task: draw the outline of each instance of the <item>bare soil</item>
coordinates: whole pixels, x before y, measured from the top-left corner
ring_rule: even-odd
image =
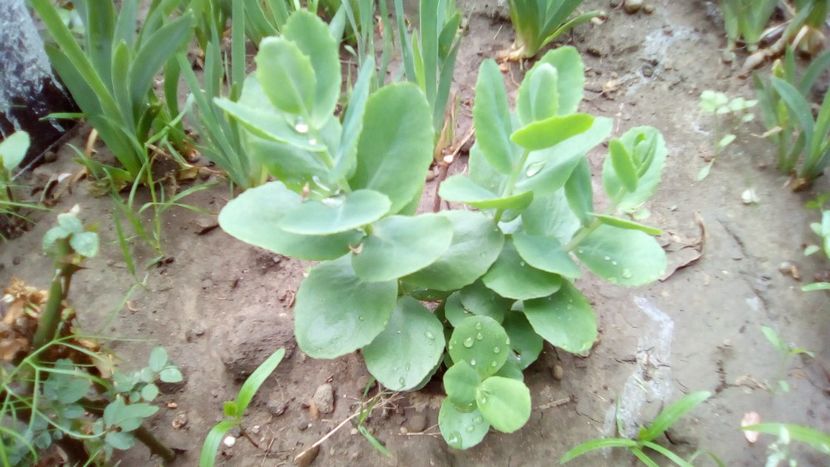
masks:
[[[629,15],[603,1],[585,2],[610,12],[606,24],[583,26],[563,41],[579,48],[588,68],[584,111],[617,119],[617,136],[632,126],[651,125],[663,131],[670,153],[660,191],[650,206],[649,223],[666,229],[664,239],[672,261],[683,263],[695,254],[677,242],[699,240],[703,224],[706,237],[701,259],[653,286],[627,290],[589,278],[577,284],[591,299],[599,316],[601,339],[587,358],[579,358],[549,347],[525,375],[533,393],[534,409],[530,422],[514,435],[491,433],[480,446],[463,452],[447,448],[436,427],[440,384],[406,396],[385,411],[377,410],[367,424],[393,455],[384,458],[348,425],[323,443],[313,465],[399,465],[403,466],[552,465],[569,448],[590,438],[613,434],[616,404],[626,431],[648,421],[666,404],[693,390],[708,390],[716,394],[671,430],[667,445],[686,456],[701,448],[715,453],[729,466],[763,465],[769,437],[750,446],[739,429],[744,413],[756,410],[764,420],[800,423],[830,432],[830,340],[830,305],[824,292],[804,294],[799,287],[827,267],[821,258],[804,258],[802,248],[815,240],[808,226],[818,215],[803,208],[812,193],[795,194],[785,187],[786,178],[774,169],[775,147],[752,135],[764,130],[750,125],[702,183],[695,178],[716,144],[712,120],[698,112],[698,95],[706,88],[751,97],[750,83],[737,78],[737,66],[719,61],[725,40],[710,2],[657,0],[653,14]],[[86,332],[110,338],[126,369],[143,365],[153,345],[163,345],[184,371],[187,383],[160,397],[166,407],[151,421],[153,430],[168,444],[183,451],[175,465],[197,465],[200,446],[208,430],[222,416],[222,402],[234,398],[243,377],[280,346],[290,353],[253,401],[244,426],[258,448],[243,437],[221,455],[222,464],[236,466],[285,465],[353,413],[369,376],[358,354],[328,361],[310,359],[294,348],[292,298],[309,265],[251,247],[215,229],[204,232],[231,194],[222,182],[185,200],[208,214],[175,209],[166,215],[164,248],[168,261],[147,271],[143,287],[128,272],[115,240],[110,199],[90,197],[83,183],[58,200],[58,211],[80,204],[84,221],[100,226],[102,253],[77,275],[71,297]],[[458,136],[469,130],[472,93],[479,62],[511,46],[513,30],[503,18],[477,14],[470,17],[455,76],[459,107]],[[52,213],[19,238],[0,245],[0,284],[15,276],[45,289],[52,270],[48,259],[40,254],[40,240],[52,221]],[[815,357],[787,361],[763,338],[761,325],[772,326],[787,341],[815,352]],[[71,147],[62,148],[57,162],[38,168],[31,182],[40,183],[51,175],[74,171]],[[334,412],[313,414],[306,406],[319,386],[327,382],[334,388]],[[634,465],[627,453],[605,453],[576,460],[573,465]],[[122,457],[122,466],[158,464],[140,445]],[[797,447],[800,465],[827,465],[827,459]],[[513,63],[506,75],[512,92],[521,80],[523,66]],[[778,271],[785,260],[797,265],[802,282]],[[597,192],[603,151],[591,155]],[[740,194],[753,187],[760,202],[745,206]],[[432,189],[427,189],[423,205],[432,206]],[[171,424],[175,416],[187,423],[176,430]],[[140,261],[154,254],[138,246]],[[780,390],[778,380],[788,381],[790,392]],[[82,148],[85,131],[71,143]],[[451,170],[464,170],[463,157]],[[815,192],[827,187],[821,180]]]

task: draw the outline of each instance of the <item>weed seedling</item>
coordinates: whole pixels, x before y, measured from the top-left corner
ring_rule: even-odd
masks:
[[[682,467],[691,466],[691,463],[669,449],[654,441],[687,413],[710,397],[711,393],[707,391],[699,391],[685,396],[661,411],[649,426],[642,428],[635,439],[621,438],[604,438],[587,441],[571,449],[560,459],[560,463],[564,464],[576,458],[596,450],[607,448],[620,447],[628,449],[641,463],[647,466],[655,466],[659,465],[646,453],[650,450],[660,454],[675,464]]]
[[[826,456],[830,457],[830,435],[812,428],[795,424],[790,424],[770,422],[741,427],[744,431],[749,432],[762,433],[777,436],[777,440],[769,445],[766,466],[771,467],[778,467],[783,461],[787,467],[796,467],[800,464],[796,460],[791,458],[790,449],[792,441],[797,441],[811,447]]]
[[[583,0],[509,0],[511,21],[516,31],[516,39],[515,50],[509,54],[508,59],[532,58],[538,54],[540,50],[574,27],[585,23],[602,14],[599,10],[573,16],[573,12],[579,7]]]
[[[747,100],[741,97],[730,99],[726,94],[710,90],[704,90],[700,98],[700,108],[703,112],[714,116],[714,124],[717,140],[715,153],[702,169],[698,172],[697,180],[702,181],[708,176],[717,158],[737,139],[736,132],[741,126],[754,120],[754,115],[751,110],[757,105],[757,100]]]
[[[772,346],[778,350],[784,359],[782,363],[782,368],[781,373],[785,375],[794,357],[801,355],[805,355],[814,358],[814,354],[806,349],[787,343],[771,328],[766,326],[762,326],[761,331]],[[778,379],[778,386],[782,392],[789,392],[790,388],[789,383],[784,379]]]
[[[205,440],[201,451],[199,463],[199,467],[213,467],[215,463],[215,457],[221,443],[228,432],[233,429],[241,426],[244,414],[253,398],[261,386],[275,370],[285,355],[285,349],[280,348],[261,364],[257,368],[244,382],[235,400],[225,402],[223,410],[226,418],[211,429]]]

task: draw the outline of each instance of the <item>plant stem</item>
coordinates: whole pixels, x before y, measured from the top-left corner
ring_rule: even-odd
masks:
[[[503,191],[501,197],[504,198],[512,196],[515,186],[529,156],[530,151],[525,150],[519,162],[516,166],[508,181],[508,182]],[[494,218],[496,224],[498,224],[506,209],[498,209]]]
[[[144,425],[139,426],[132,434],[147,447],[154,454],[160,457],[167,463],[171,462],[175,459],[176,455],[175,451],[161,443]]]
[[[577,233],[565,247],[565,251],[571,251],[575,249],[584,239],[598,228],[602,223],[600,220],[595,218],[590,225],[579,230]]]
[[[38,349],[44,346],[54,338],[60,322],[61,303],[63,298],[63,289],[61,281],[62,275],[60,270],[55,276],[50,287],[47,304],[40,316],[36,332],[33,338],[32,345],[33,349]]]

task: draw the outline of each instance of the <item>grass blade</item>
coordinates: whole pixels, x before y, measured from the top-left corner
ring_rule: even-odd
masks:
[[[641,430],[637,438],[642,441],[652,441],[664,432],[679,419],[698,405],[710,397],[711,393],[707,391],[698,391],[688,395],[667,407],[658,415],[648,427]]]
[[[776,423],[762,423],[743,427],[741,428],[745,431],[750,431],[763,433],[777,436],[781,436],[782,432],[786,432],[790,438],[806,444],[824,454],[830,454],[830,435],[809,427],[794,424]]]
[[[215,464],[215,458],[221,442],[224,437],[231,429],[235,428],[238,424],[238,420],[223,420],[213,427],[208,434],[203,445],[200,455],[199,462],[199,467],[213,467]]]
[[[615,447],[635,448],[638,446],[637,442],[629,439],[617,438],[606,438],[604,439],[596,439],[581,443],[564,454],[560,460],[561,465],[590,452],[601,449]]]
[[[644,446],[649,448],[659,453],[670,460],[677,465],[681,467],[694,467],[691,463],[683,459],[678,455],[672,451],[658,444],[648,441],[644,443]]]
[[[254,396],[264,382],[278,366],[285,354],[285,348],[281,348],[276,351],[251,374],[246,380],[237,396],[236,402],[240,415],[244,412]]]

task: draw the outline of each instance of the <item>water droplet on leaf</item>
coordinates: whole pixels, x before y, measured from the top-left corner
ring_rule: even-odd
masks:
[[[482,333],[477,333],[476,338],[476,340],[480,341],[483,340],[484,336],[483,337]]]
[[[470,348],[472,347],[474,343],[474,339],[472,337],[468,337],[463,343],[464,347],[466,348]]]

